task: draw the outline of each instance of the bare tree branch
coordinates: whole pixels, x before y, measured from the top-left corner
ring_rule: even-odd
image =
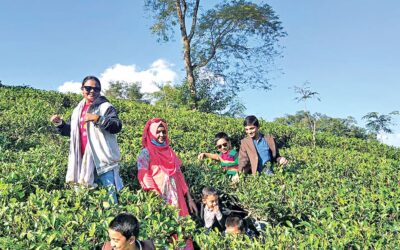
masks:
[[[196,25],[197,21],[197,17],[198,11],[200,0],[196,0],[192,17],[192,22],[190,32],[188,38],[189,42],[191,41],[195,33]]]
[[[218,48],[220,48],[223,43],[222,42],[224,37],[228,34],[232,32],[235,28],[234,26],[230,27],[233,23],[234,22],[229,22],[226,28],[225,28],[220,32],[218,36],[215,40],[215,43],[210,44],[211,48],[210,47],[211,52],[208,57],[197,65],[196,64],[196,68],[199,67],[203,67],[207,65],[215,56]]]
[[[178,17],[179,22],[180,26],[181,36],[182,34],[183,39],[187,39],[186,27],[185,22],[185,17],[183,13],[182,14],[181,2],[180,0],[176,0],[176,6]],[[185,6],[186,3],[186,2],[187,1],[183,0]]]

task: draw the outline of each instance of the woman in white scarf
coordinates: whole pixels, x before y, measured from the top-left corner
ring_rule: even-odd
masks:
[[[109,189],[110,196],[113,198],[113,202],[117,202],[117,197],[116,192],[122,189],[123,185],[119,173],[119,168],[118,163],[120,159],[120,153],[115,134],[119,132],[122,128],[122,124],[118,117],[116,110],[108,101],[105,97],[100,95],[101,87],[99,79],[93,76],[88,76],[83,79],[81,88],[84,99],[77,105],[73,112],[69,123],[64,122],[59,115],[53,115],[50,120],[57,128],[62,135],[70,137],[70,149],[66,179],[67,183],[79,184],[88,187],[96,187],[97,182]]]

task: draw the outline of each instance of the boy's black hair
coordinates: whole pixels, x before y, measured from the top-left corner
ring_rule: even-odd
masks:
[[[243,124],[243,126],[251,126],[253,125],[259,128],[259,122],[256,116],[252,115],[248,116],[247,116],[244,121]]]
[[[215,195],[218,196],[218,194],[216,190],[212,187],[204,187],[202,190],[202,198],[205,199],[209,196],[211,195]]]
[[[127,213],[121,213],[116,216],[109,224],[109,228],[122,234],[127,240],[133,236],[134,236],[136,240],[139,234],[139,223],[136,217],[131,214]]]
[[[228,135],[224,132],[219,132],[215,135],[214,139],[214,143],[216,144],[218,140],[223,138],[224,139],[228,142],[230,142],[230,139]]]
[[[97,77],[93,76],[87,76],[82,80],[82,84],[81,87],[83,87],[86,81],[90,80],[94,80],[96,83],[97,86],[98,84],[98,88],[99,86],[101,90],[101,85],[100,81]]]
[[[230,227],[234,227],[237,226],[242,232],[243,228],[243,220],[240,218],[236,216],[230,216],[226,218],[225,225],[226,228]]]

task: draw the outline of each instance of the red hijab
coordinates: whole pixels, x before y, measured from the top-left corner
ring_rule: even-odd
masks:
[[[152,118],[146,122],[143,133],[142,138],[142,146],[148,150],[150,156],[150,160],[149,164],[150,168],[154,165],[160,166],[163,171],[170,176],[174,174],[181,165],[182,163],[173,150],[169,144],[168,132],[168,128],[167,124],[163,119],[157,118]],[[156,145],[151,141],[153,140],[157,141],[156,134],[158,127],[162,126],[165,128],[166,138],[164,145]]]

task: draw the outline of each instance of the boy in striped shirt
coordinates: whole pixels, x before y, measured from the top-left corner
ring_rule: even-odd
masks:
[[[220,154],[206,153],[201,153],[197,156],[199,160],[203,160],[204,157],[219,161],[220,161],[220,166],[225,170],[228,175],[232,176],[236,176],[238,171],[238,152],[232,148],[229,136],[225,132],[220,132],[215,135],[214,142]]]

